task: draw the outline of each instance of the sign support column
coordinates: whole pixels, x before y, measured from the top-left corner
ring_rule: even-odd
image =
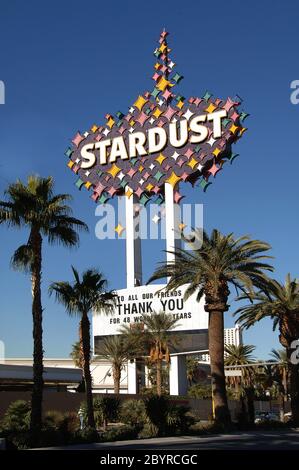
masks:
[[[142,260],[141,249],[140,228],[140,216],[138,211],[136,211],[138,199],[136,195],[134,193],[129,197],[126,196],[126,270],[127,288],[131,288],[142,285]]]
[[[165,183],[165,216],[166,220],[165,224],[166,246],[166,257],[167,263],[175,262],[175,254],[171,253],[176,249],[181,247],[181,240],[179,227],[180,221],[180,207],[174,203],[174,193],[173,188],[169,183]],[[173,355],[171,359],[169,375],[169,379],[170,395],[186,395],[187,391],[187,382],[186,359],[186,355]]]
[[[126,208],[125,206],[126,214],[126,271],[127,289],[142,285],[142,257],[141,250],[140,227],[140,218],[139,211],[136,212],[138,200],[134,193],[130,197],[126,196]],[[128,391],[129,394],[135,394],[138,392],[137,375],[137,360],[135,359],[128,362],[128,375],[127,373]]]

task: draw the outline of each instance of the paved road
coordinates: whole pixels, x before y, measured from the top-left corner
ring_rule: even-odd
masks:
[[[105,443],[85,444],[62,447],[58,449],[78,450],[80,449],[93,450],[134,450],[138,449],[143,450],[148,450],[152,449],[157,450],[169,450],[173,449],[182,450],[217,450],[215,449],[227,450],[299,450],[299,427],[298,429],[286,431],[285,430],[273,431],[256,431],[241,433],[224,434],[211,436],[197,437],[189,436],[164,438],[109,442]]]

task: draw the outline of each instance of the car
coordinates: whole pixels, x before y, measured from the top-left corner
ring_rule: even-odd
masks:
[[[255,424],[257,424],[262,422],[275,421],[279,421],[279,416],[276,414],[272,412],[256,412],[255,417]]]

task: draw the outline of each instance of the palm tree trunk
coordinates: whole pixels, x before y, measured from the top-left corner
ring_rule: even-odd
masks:
[[[157,395],[160,396],[162,395],[162,360],[158,358],[156,364],[156,373],[157,391]]]
[[[114,388],[114,392],[115,394],[119,394],[120,392],[120,385],[121,371],[119,366],[118,365],[114,365],[113,368],[113,374]]]
[[[292,419],[294,423],[294,424],[299,425],[299,368],[298,364],[294,364],[290,363],[290,387],[291,403]]]
[[[33,299],[32,304],[33,330],[33,387],[31,399],[31,408],[30,431],[33,443],[37,441],[42,425],[42,412],[43,390],[43,346],[42,337],[43,333],[42,326],[42,315],[41,292],[41,275],[42,253],[42,237],[37,229],[31,229],[30,240],[32,245],[34,258],[31,272],[32,294]]]
[[[95,430],[95,423],[93,406],[92,385],[92,380],[90,370],[90,322],[87,313],[83,313],[81,321],[82,339],[83,363],[83,367],[85,384],[86,396],[87,412],[87,416],[88,426]]]
[[[214,310],[209,313],[209,350],[211,367],[212,387],[212,396],[214,401],[215,419],[217,422],[225,424],[230,422],[230,415],[228,407],[226,392],[224,366],[224,329],[223,312]]]

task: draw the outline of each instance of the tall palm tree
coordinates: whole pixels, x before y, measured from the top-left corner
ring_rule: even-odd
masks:
[[[85,383],[88,425],[92,428],[95,428],[95,423],[93,410],[92,387],[92,382],[90,370],[90,356],[91,352],[90,345],[90,323],[88,315],[92,310],[96,313],[104,313],[108,314],[112,312],[115,306],[116,297],[114,292],[106,290],[107,286],[107,282],[99,271],[95,269],[89,269],[82,273],[82,280],[77,270],[73,267],[72,268],[74,279],[72,283],[62,281],[52,283],[49,288],[50,295],[55,292],[56,300],[65,306],[66,310],[71,316],[77,315],[81,318],[79,328],[80,343],[82,351],[83,361],[83,371]]]
[[[286,349],[276,350],[272,348],[271,356],[278,364],[275,365],[274,368],[279,378],[279,383],[281,402],[282,412],[284,418],[285,408],[285,403],[287,402],[288,392],[288,385],[289,367],[289,363]]]
[[[102,346],[98,352],[99,356],[107,359],[112,362],[112,371],[114,386],[114,393],[119,395],[120,391],[120,386],[121,372],[124,367],[125,363],[139,353],[140,351],[136,342],[131,341],[129,336],[125,335],[116,335],[114,336],[108,336],[104,341]]]
[[[80,343],[80,341],[76,341],[72,346],[72,349],[70,355],[76,367],[83,370],[83,358],[82,351]]]
[[[253,404],[251,401],[252,393],[251,393],[253,385],[252,381],[254,373],[254,368],[249,366],[254,362],[254,357],[252,354],[256,347],[252,345],[225,345],[225,366],[244,366],[240,367],[241,373],[241,377],[237,376],[233,377],[232,380],[236,390],[238,399],[240,400],[242,412],[242,416],[245,417],[246,415],[246,408],[245,404],[244,397],[247,396],[248,410],[251,411],[250,416],[251,420],[253,420],[255,416],[252,416],[252,408]]]
[[[197,379],[199,375],[199,369],[198,358],[196,357],[187,357],[186,364],[187,374],[187,378],[189,386],[191,386],[197,382]]]
[[[244,327],[249,328],[257,322],[266,317],[273,319],[273,330],[279,327],[279,339],[282,346],[286,348],[289,365],[290,375],[290,389],[292,416],[295,423],[299,423],[299,364],[293,364],[291,360],[292,351],[292,342],[299,338],[299,282],[295,279],[292,280],[290,274],[288,274],[284,285],[275,280],[269,280],[268,284],[260,292],[249,294],[250,304],[247,304],[238,309],[235,313]],[[238,299],[243,300],[249,296],[242,295]]]
[[[42,250],[43,238],[46,238],[49,244],[61,244],[68,247],[78,245],[79,239],[77,231],[81,229],[87,230],[86,224],[72,216],[72,211],[68,204],[72,197],[67,194],[54,194],[54,182],[52,177],[44,178],[37,176],[29,176],[26,184],[19,180],[15,183],[9,185],[5,193],[6,201],[0,201],[0,223],[4,223],[10,228],[26,228],[30,231],[27,242],[16,250],[12,258],[12,266],[16,269],[23,270],[31,274],[32,294],[33,338],[33,387],[31,403],[31,418],[30,427],[33,440],[38,437],[42,421],[43,377],[42,305],[41,296]]]
[[[270,258],[264,254],[270,249],[269,244],[258,240],[251,240],[246,236],[235,238],[232,234],[224,235],[214,228],[210,236],[204,231],[197,229],[194,233],[194,240],[183,239],[189,246],[191,250],[176,250],[172,252],[175,256],[175,261],[164,263],[154,273],[149,282],[166,277],[170,279],[166,287],[167,291],[175,289],[183,285],[188,284],[185,294],[185,299],[196,292],[198,302],[205,294],[205,309],[209,314],[209,348],[211,364],[212,386],[215,408],[215,420],[223,423],[231,421],[228,408],[225,384],[224,365],[224,320],[223,315],[228,309],[229,283],[244,292],[253,290],[254,285],[258,287],[264,285],[267,280],[264,270],[273,271],[272,266],[263,262],[264,258]]]
[[[170,364],[170,348],[178,343],[179,339],[176,335],[170,335],[169,331],[173,330],[178,324],[178,320],[173,318],[173,316],[164,312],[155,313],[155,312],[149,315],[145,314],[141,316],[141,323],[137,324],[133,329],[126,325],[121,328],[122,333],[132,338],[132,341],[144,345],[144,347],[149,353],[150,362],[156,367],[156,379],[157,395],[162,396],[162,368],[163,360],[168,364]]]
[[[254,362],[254,357],[252,354],[256,347],[252,345],[242,345],[244,344],[236,345],[231,345],[226,345],[225,348],[225,361],[224,359],[225,366],[250,366],[248,367],[240,367],[241,373],[241,377],[234,377],[240,380],[235,381],[236,388],[240,391],[242,381],[245,386],[250,382],[250,376],[252,375],[253,369],[250,365]]]

